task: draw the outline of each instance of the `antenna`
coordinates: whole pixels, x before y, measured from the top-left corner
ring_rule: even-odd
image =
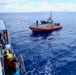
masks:
[[[50,14],[50,19],[52,19],[52,10]]]

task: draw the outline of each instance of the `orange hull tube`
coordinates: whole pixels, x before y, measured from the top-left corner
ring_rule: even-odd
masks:
[[[33,26],[29,26],[29,28],[33,31],[50,31],[57,30],[62,28],[62,26],[58,25],[60,26],[56,26],[55,28],[45,28]]]

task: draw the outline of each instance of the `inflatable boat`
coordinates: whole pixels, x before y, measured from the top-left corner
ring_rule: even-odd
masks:
[[[63,27],[59,24],[58,24],[55,26],[54,26],[50,24],[44,24],[46,25],[34,26],[29,26],[30,29],[34,32],[47,31],[52,31],[57,30],[62,28]]]
[[[62,28],[63,27],[59,24],[61,23],[58,23],[54,22],[51,16],[49,18],[45,20],[41,20],[39,25],[38,23],[38,19],[36,22],[36,23],[28,27],[34,32],[39,32],[52,31],[57,30]]]

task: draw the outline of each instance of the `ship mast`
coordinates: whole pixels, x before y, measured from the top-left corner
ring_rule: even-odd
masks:
[[[50,14],[50,19],[52,19],[52,11]]]

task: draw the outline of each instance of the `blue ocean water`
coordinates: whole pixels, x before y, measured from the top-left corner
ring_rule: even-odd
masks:
[[[50,33],[43,34],[33,35],[32,31],[28,28],[30,24],[31,25],[37,20],[47,19],[50,14],[49,12],[33,12],[31,13],[0,13],[0,19],[4,20],[5,23],[8,30],[12,46],[14,50],[17,55],[17,56],[21,54],[23,55],[24,60],[26,69],[26,73],[21,75],[76,75],[76,12],[53,12],[52,14],[52,18],[53,18],[55,22],[59,22],[63,27],[63,28],[57,31],[54,31]]]

